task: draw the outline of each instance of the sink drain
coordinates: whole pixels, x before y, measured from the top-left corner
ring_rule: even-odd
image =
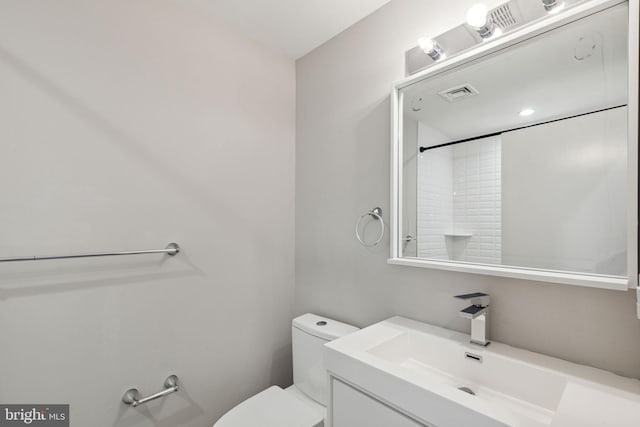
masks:
[[[460,390],[471,395],[475,395],[475,392],[469,388],[467,387],[459,387],[458,390]]]

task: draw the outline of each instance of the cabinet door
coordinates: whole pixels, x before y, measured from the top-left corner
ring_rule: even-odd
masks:
[[[332,389],[331,404],[331,427],[428,427],[425,425],[417,422],[411,419],[381,402],[369,396],[332,377],[331,382]]]

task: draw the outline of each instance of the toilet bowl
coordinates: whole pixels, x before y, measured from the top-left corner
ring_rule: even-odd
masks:
[[[306,314],[293,319],[292,324],[293,374],[294,384],[286,389],[275,386],[270,387],[242,402],[229,411],[215,423],[213,427],[323,427],[326,413],[327,386],[326,371],[323,360],[324,344],[330,341],[358,330],[356,327],[312,314]]]

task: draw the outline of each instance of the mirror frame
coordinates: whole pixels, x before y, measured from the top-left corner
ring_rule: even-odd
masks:
[[[391,222],[390,226],[391,252],[388,263],[393,264],[505,277],[624,291],[638,286],[638,114],[639,110],[638,99],[638,58],[639,2],[634,0],[589,0],[572,7],[556,15],[549,15],[543,19],[524,26],[494,40],[488,41],[434,64],[430,67],[398,82],[393,87],[391,97],[391,136],[392,142],[391,165]],[[628,53],[628,153],[627,175],[628,185],[627,216],[627,278],[620,278],[597,275],[516,267],[477,264],[421,258],[401,258],[402,236],[401,232],[403,181],[402,119],[401,115],[402,97],[402,89],[426,78],[441,74],[474,60],[510,47],[546,32],[618,4],[628,3],[629,9]]]

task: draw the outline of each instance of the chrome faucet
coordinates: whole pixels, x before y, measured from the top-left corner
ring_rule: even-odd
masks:
[[[454,296],[455,298],[462,299],[470,302],[472,305],[460,311],[459,316],[466,318],[471,319],[471,343],[483,346],[487,346],[491,343],[488,339],[488,321],[487,316],[490,303],[490,296],[486,293],[476,293],[466,294]]]

